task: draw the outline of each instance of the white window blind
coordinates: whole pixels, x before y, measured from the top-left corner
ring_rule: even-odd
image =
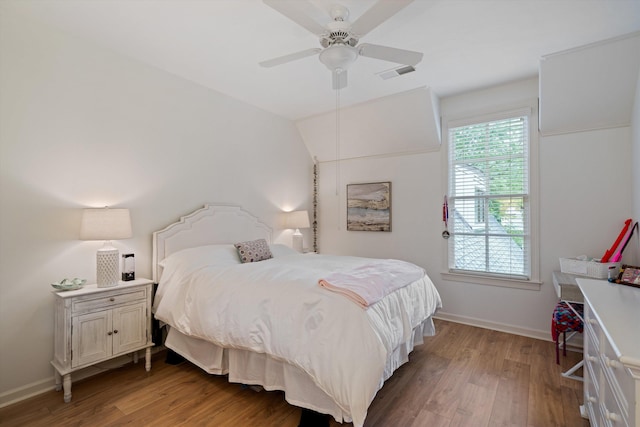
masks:
[[[449,128],[449,216],[451,237],[448,242],[449,271],[487,274],[527,280],[530,278],[531,262],[529,219],[530,211],[528,158],[529,140],[528,115],[519,115],[512,117]]]

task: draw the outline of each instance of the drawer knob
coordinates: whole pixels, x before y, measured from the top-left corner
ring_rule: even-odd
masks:
[[[620,362],[616,360],[609,359],[608,357],[605,357],[605,363],[608,367],[616,369],[622,366]]]
[[[595,363],[597,361],[597,357],[590,355],[588,355],[587,358],[590,362]]]
[[[114,302],[115,300],[114,296],[113,298],[112,296],[109,300],[110,302]]]
[[[112,334],[112,332],[110,331],[106,334],[109,336],[113,335]]]
[[[588,398],[589,402],[593,403],[597,403],[597,398],[592,396],[589,396]]]
[[[592,318],[588,318],[590,319],[587,319],[588,323],[593,324],[597,324],[597,320]]]
[[[117,328],[116,330],[113,331],[114,334],[117,334],[118,332]]]
[[[612,421],[616,422],[621,421],[621,416],[615,413],[611,412],[610,413],[607,409],[605,416],[606,419]]]

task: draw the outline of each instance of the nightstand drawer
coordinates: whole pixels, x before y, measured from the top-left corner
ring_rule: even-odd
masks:
[[[115,293],[111,295],[103,296],[96,298],[75,299],[72,303],[72,311],[74,315],[79,313],[86,312],[96,309],[110,308],[111,307],[126,303],[138,301],[146,299],[146,289],[137,289],[130,292],[122,293]]]

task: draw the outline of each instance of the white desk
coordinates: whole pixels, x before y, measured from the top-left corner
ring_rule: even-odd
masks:
[[[640,288],[615,284],[602,280],[580,278],[576,280],[585,298],[584,404],[582,408],[583,415],[587,415],[592,427],[607,426],[640,426]]]
[[[583,303],[584,299],[576,281],[577,278],[584,277],[577,275],[567,273],[563,273],[559,271],[553,271],[553,280],[554,288],[559,299],[566,302],[574,303]]]

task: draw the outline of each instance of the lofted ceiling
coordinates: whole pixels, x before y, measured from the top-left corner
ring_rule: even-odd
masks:
[[[335,109],[336,96],[331,87],[331,73],[313,56],[271,68],[260,67],[257,62],[319,46],[317,37],[258,0],[0,0],[0,13],[17,13],[44,23],[289,119],[297,120]],[[394,63],[361,57],[349,68],[349,86],[340,92],[341,104],[347,106],[426,86],[440,98],[471,90],[537,75],[540,58],[549,54],[640,30],[640,0],[416,0],[365,36],[360,41],[422,52],[425,56],[414,72],[385,81],[376,74],[397,67]],[[337,2],[349,7],[352,22],[374,4],[374,0],[311,0],[321,17],[330,4]]]

